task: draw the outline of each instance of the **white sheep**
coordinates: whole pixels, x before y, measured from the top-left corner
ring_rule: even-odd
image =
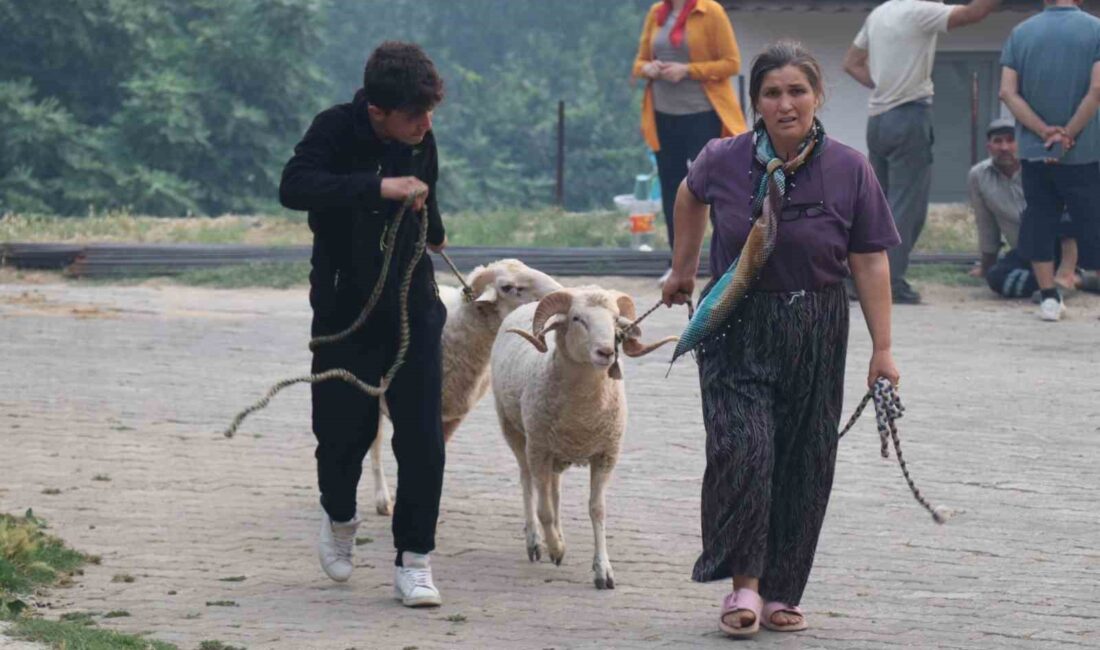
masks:
[[[615,588],[604,532],[605,490],[618,457],[627,419],[627,406],[617,350],[620,340],[623,354],[637,358],[677,339],[673,336],[645,346],[640,342],[634,303],[628,295],[595,287],[557,290],[534,305],[522,306],[506,318],[492,349],[491,368],[494,399],[502,431],[518,462],[523,491],[527,555],[532,562],[542,558],[542,532],[550,559],[560,566],[566,548],[560,522],[560,475],[569,465],[590,465],[589,511],[595,539],[594,582],[597,589]],[[530,323],[532,334],[523,330]],[[535,518],[537,492],[538,523]]]
[[[553,278],[514,259],[504,259],[474,269],[466,279],[476,297],[472,302],[465,302],[461,289],[450,286],[439,286],[439,294],[448,312],[442,335],[442,410],[444,437],[447,442],[462,421],[489,389],[489,358],[494,339],[505,317],[522,305],[535,302],[562,287]],[[375,494],[375,508],[380,515],[392,514],[392,501],[382,465],[383,422],[381,417],[378,431],[370,452]],[[388,417],[385,400],[381,400],[382,414]]]

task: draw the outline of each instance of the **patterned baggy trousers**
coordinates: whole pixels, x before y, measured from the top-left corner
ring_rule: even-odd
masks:
[[[788,293],[754,292],[747,297],[723,332],[703,344],[698,354],[705,427],[707,464],[702,487],[702,553],[694,566],[693,579],[702,582],[742,575],[760,577],[760,594],[766,599],[797,605],[807,583],[832,484],[836,456],[848,334],[849,304],[841,283],[820,291]]]

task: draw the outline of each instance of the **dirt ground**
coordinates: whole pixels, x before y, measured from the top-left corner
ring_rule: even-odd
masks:
[[[688,574],[699,548],[699,495],[704,443],[696,373],[689,359],[668,370],[668,350],[628,363],[625,371],[631,410],[624,451],[608,493],[608,542],[618,588],[600,592],[591,585],[586,470],[568,470],[563,480],[563,524],[569,546],[563,566],[527,562],[518,473],[496,425],[490,397],[483,401],[451,442],[434,565],[446,605],[438,610],[408,611],[391,599],[392,543],[388,519],[372,514],[369,472],[359,490],[365,516],[353,579],[343,586],[326,580],[316,563],[318,512],[306,387],[288,388],[229,441],[220,435],[234,414],[279,380],[308,370],[306,290],[200,290],[155,282],[134,286],[63,284],[54,276],[5,273],[0,280],[0,511],[17,513],[31,507],[74,547],[103,557],[73,587],[52,591],[48,612],[127,610],[132,616],[102,620],[103,627],[150,635],[191,650],[207,639],[254,648],[673,648],[728,647],[715,625],[726,584],[692,584]],[[881,460],[871,415],[842,441],[834,490],[813,574],[803,602],[812,629],[794,636],[762,633],[755,643],[782,648],[1088,648],[1100,646],[1100,545],[1100,371],[1100,296],[1071,298],[1069,319],[1055,325],[1037,320],[1034,304],[997,300],[984,289],[923,286],[928,304],[894,310],[894,343],[907,411],[898,427],[913,477],[930,500],[962,512],[939,527],[913,502],[894,460]],[[845,417],[861,396],[870,347],[862,316],[853,311]],[[643,310],[658,298],[652,280],[575,278],[631,292]],[[686,316],[681,310],[661,310],[645,323],[646,338],[677,333]]]

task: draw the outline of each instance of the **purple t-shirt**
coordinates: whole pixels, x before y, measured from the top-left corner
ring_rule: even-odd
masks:
[[[776,246],[754,288],[764,291],[817,290],[841,281],[848,275],[847,258],[849,253],[872,253],[897,245],[900,241],[889,206],[873,170],[864,156],[855,150],[827,136],[823,147],[802,168],[787,176],[788,192],[778,226]],[[687,178],[687,188],[701,201],[711,205],[713,232],[710,247],[710,268],[714,276],[724,273],[740,252],[750,231],[753,194],[765,170],[753,154],[753,134],[749,132],[738,137],[711,140],[691,165]]]

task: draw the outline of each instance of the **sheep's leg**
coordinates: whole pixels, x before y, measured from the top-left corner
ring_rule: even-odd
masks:
[[[371,464],[374,488],[374,496],[376,511],[379,515],[388,516],[392,515],[393,503],[386,480],[382,460],[382,454],[384,434],[383,418],[380,414],[375,438],[370,450]]]
[[[552,471],[551,486],[552,503],[554,522],[554,530],[563,547],[565,543],[560,513],[561,489],[561,484],[562,472]]]
[[[519,465],[521,482],[523,490],[524,519],[525,523],[524,528],[527,552],[530,561],[534,562],[541,559],[544,546],[540,527],[536,518],[535,492],[533,488],[532,477],[528,464],[525,447],[525,436],[519,431],[502,422],[502,428],[505,433],[505,437]]]
[[[530,455],[528,460],[538,497],[537,507],[539,520],[542,525],[549,557],[557,565],[561,564],[565,551],[564,540],[559,536],[557,527],[555,523],[554,502],[554,478],[555,474],[552,461],[544,454]]]
[[[589,512],[593,528],[595,552],[593,562],[594,582],[597,589],[614,589],[614,581],[612,569],[608,554],[605,533],[605,491],[610,478],[614,464],[611,460],[605,457],[591,459],[590,490]]]

